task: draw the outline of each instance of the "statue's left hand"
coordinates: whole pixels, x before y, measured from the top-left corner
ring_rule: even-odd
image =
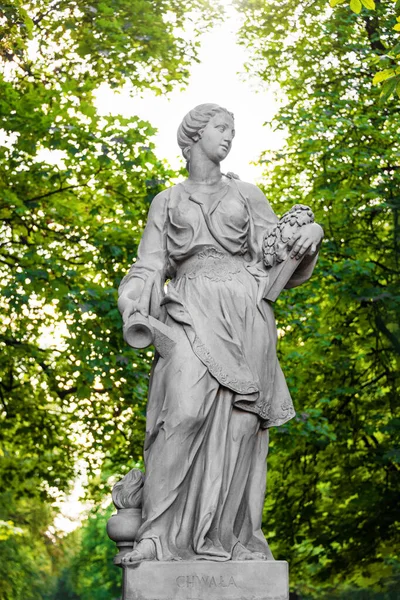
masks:
[[[288,242],[288,246],[291,250],[290,257],[299,260],[308,252],[308,254],[312,255],[316,253],[324,235],[322,227],[316,223],[310,223],[299,228],[298,230]]]

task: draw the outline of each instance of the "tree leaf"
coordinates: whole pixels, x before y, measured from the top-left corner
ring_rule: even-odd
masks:
[[[360,1],[361,0],[350,0],[350,7],[353,12],[357,14],[359,14],[360,13],[362,9],[362,5]]]
[[[375,85],[393,76],[394,76],[395,72],[394,69],[386,69],[377,73],[376,73],[373,79],[373,84]]]
[[[393,77],[384,83],[380,97],[381,101],[383,102],[387,100],[394,92],[395,91],[399,81],[400,81],[400,76],[395,76],[397,77]]]
[[[374,0],[361,0],[362,4],[369,10],[375,10],[376,6]]]

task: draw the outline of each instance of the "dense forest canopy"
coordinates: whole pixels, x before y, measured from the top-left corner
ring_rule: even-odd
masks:
[[[76,600],[117,598],[119,573],[110,565],[114,548],[103,529],[111,508],[103,508],[113,480],[142,461],[147,383],[152,351],[134,351],[123,343],[115,296],[119,281],[134,258],[151,199],[177,175],[154,154],[152,125],[137,118],[98,117],[94,95],[100,84],[164,93],[187,82],[199,43],[198,35],[223,16],[220,7],[201,1],[41,1],[1,3],[0,82],[0,228],[0,420],[0,597],[5,600],[68,599]],[[295,420],[274,431],[269,464],[269,489],[263,522],[276,556],[290,561],[292,589],[302,598],[394,598],[399,582],[397,513],[399,458],[398,372],[400,345],[398,324],[399,288],[398,276],[400,175],[399,104],[393,88],[396,71],[376,86],[376,72],[394,67],[399,5],[383,1],[356,11],[346,1],[331,8],[325,0],[271,2],[252,0],[234,4],[244,19],[239,39],[250,51],[248,70],[263,86],[279,81],[283,100],[272,125],[285,131],[285,148],[260,157],[265,168],[262,188],[279,216],[298,201],[310,205],[326,231],[318,269],[309,285],[287,292],[276,304],[282,362],[299,413]],[[98,503],[83,528],[62,539],[52,527],[55,499],[71,488],[83,461],[89,474],[88,495]],[[183,33],[187,20],[197,35],[190,41]]]
[[[285,149],[261,157],[265,165],[264,191],[279,212],[298,201],[311,205],[326,232],[318,273],[307,287],[289,291],[277,304],[277,314],[285,333],[279,345],[300,411],[297,420],[277,432],[271,464],[270,496],[265,523],[273,527],[281,555],[291,557],[291,564],[307,588],[325,580],[330,587],[341,582],[364,582],[366,587],[383,580],[392,572],[394,551],[399,541],[396,531],[399,459],[395,449],[398,442],[399,287],[398,268],[400,177],[399,105],[397,97],[379,105],[380,90],[372,84],[370,56],[390,39],[390,30],[396,21],[394,3],[378,4],[373,15],[367,11],[359,18],[346,6],[331,11],[322,0],[304,4],[294,1],[267,3],[255,1],[238,5],[246,16],[240,39],[254,51],[248,68],[266,82],[279,81],[286,98],[274,120],[274,126],[287,132]]]
[[[204,2],[134,2],[122,0],[95,2],[12,2],[1,5],[0,127],[2,134],[0,175],[1,205],[0,279],[1,283],[0,349],[1,455],[0,473],[2,538],[8,538],[2,549],[0,572],[0,598],[41,598],[52,574],[52,562],[60,555],[60,546],[45,535],[52,518],[51,502],[75,482],[78,460],[83,458],[91,474],[112,464],[110,473],[121,474],[140,458],[142,450],[146,388],[150,359],[147,354],[127,350],[121,336],[115,289],[135,255],[151,199],[167,185],[172,172],[154,154],[152,125],[137,118],[98,117],[94,94],[101,83],[114,87],[130,84],[133,94],[149,88],[160,94],[187,81],[190,65],[196,57],[198,39],[187,40],[179,33],[188,17],[198,34],[219,14]],[[17,565],[23,566],[26,577],[20,577]]]

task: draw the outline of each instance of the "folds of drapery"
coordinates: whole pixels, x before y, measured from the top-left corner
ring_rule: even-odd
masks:
[[[260,420],[256,415],[234,408],[235,393],[220,385],[200,360],[192,352],[187,337],[172,319],[167,319],[168,325],[174,328],[179,339],[176,350],[166,359],[159,357],[153,369],[147,414],[145,453],[146,475],[144,488],[143,525],[138,535],[141,540],[149,538],[154,541],[158,560],[202,560],[229,561],[239,544],[251,552],[259,552],[272,559],[269,548],[261,529],[261,518],[265,492],[268,431],[260,428]]]
[[[262,264],[262,243],[266,230],[276,224],[277,218],[260,190],[254,186],[240,182],[230,182],[223,196],[201,206],[180,185],[165,191],[153,200],[139,248],[137,260],[121,283],[120,293],[133,277],[153,286],[153,305],[158,312],[161,301],[165,323],[173,329],[176,342],[168,356],[156,356],[151,375],[147,413],[145,451],[146,478],[144,488],[143,523],[138,538],[154,540],[158,560],[231,560],[239,547],[273,558],[261,529],[261,518],[265,492],[268,427],[282,424],[294,416],[294,409],[276,354],[276,329],[271,304],[262,299],[268,275]],[[242,257],[243,267],[227,281],[211,281],[206,272],[193,279],[176,277],[176,267],[206,246]],[[315,262],[314,258],[300,264],[291,283],[297,286],[310,276]],[[172,277],[168,293],[164,294],[164,281]]]
[[[196,245],[195,235],[195,229],[188,218],[188,232],[169,231],[170,222],[169,213],[172,204],[176,206],[190,197],[182,185],[177,185],[158,194],[152,201],[148,215],[147,223],[139,246],[137,259],[131,267],[127,275],[122,279],[119,289],[119,294],[123,292],[130,279],[137,278],[146,281],[149,276],[153,278],[157,292],[157,297],[161,299],[165,280],[173,277],[175,259],[182,260],[182,255],[176,252],[175,248],[168,248],[168,236],[172,241],[175,235],[186,235],[187,239],[185,246],[191,253]],[[240,180],[232,179],[228,185],[231,193],[235,194],[241,198],[247,211],[248,217],[243,224],[247,231],[246,243],[247,249],[248,270],[255,278],[259,286],[259,300],[263,298],[263,291],[267,283],[268,275],[263,265],[262,256],[263,239],[267,231],[277,223],[278,219],[264,195],[258,187]],[[310,278],[316,263],[318,255],[304,257],[286,285],[287,289],[300,285]],[[218,244],[214,237],[209,236],[207,245]],[[235,250],[234,244],[238,242],[238,236],[234,236],[232,248],[233,254]],[[214,229],[223,236],[223,226]],[[196,229],[205,230],[200,220]],[[197,210],[200,214],[203,210],[197,204]],[[227,219],[228,224],[231,216],[228,212]],[[225,247],[228,239],[225,235],[224,243]],[[235,232],[231,231],[232,237]]]

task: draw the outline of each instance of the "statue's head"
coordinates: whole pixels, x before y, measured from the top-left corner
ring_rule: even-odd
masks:
[[[226,109],[214,103],[206,103],[197,106],[186,114],[181,123],[178,129],[177,136],[177,140],[188,166],[190,159],[190,151],[193,145],[200,140],[205,129],[212,119],[217,116],[228,115],[230,120],[234,120],[234,115]]]

